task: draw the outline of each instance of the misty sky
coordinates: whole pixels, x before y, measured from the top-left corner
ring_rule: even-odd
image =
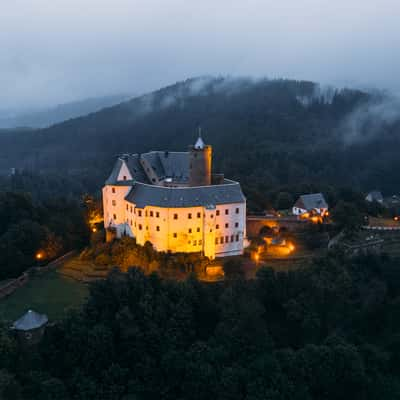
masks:
[[[306,79],[339,85],[386,88],[400,91],[400,0],[394,0],[145,0],[0,0],[0,109],[51,105],[88,97],[118,93],[142,93],[179,80],[201,75],[261,76]]]

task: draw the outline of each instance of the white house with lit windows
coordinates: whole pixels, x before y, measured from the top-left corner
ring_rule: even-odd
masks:
[[[210,258],[242,254],[244,239],[246,235],[246,201],[239,183],[224,178],[223,174],[211,174],[212,148],[199,137],[195,145],[190,147],[188,152],[153,151],[145,154],[126,154],[119,157],[110,176],[106,181],[103,191],[104,225],[109,232],[114,232],[117,238],[126,235],[136,238],[138,244],[143,244],[149,240],[157,251],[186,252],[199,252]]]

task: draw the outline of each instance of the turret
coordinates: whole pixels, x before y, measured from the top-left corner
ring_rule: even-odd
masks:
[[[199,136],[194,146],[189,146],[189,158],[190,162],[189,169],[189,182],[190,186],[200,186],[211,185],[212,152],[212,147],[209,145],[205,145],[199,131]]]

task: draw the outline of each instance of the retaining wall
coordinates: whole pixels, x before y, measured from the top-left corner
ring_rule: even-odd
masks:
[[[55,269],[63,263],[64,261],[78,253],[74,250],[73,250],[56,259],[45,266],[39,267],[32,267],[27,270],[20,276],[8,282],[4,285],[0,287],[0,299],[10,295],[16,290],[21,287],[25,285],[34,274],[43,273]]]

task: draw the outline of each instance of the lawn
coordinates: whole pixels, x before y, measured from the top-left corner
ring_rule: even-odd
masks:
[[[86,298],[88,293],[88,287],[84,284],[62,275],[56,271],[52,271],[33,277],[24,287],[20,288],[8,297],[0,300],[0,320],[13,321],[18,318],[30,308],[38,312],[47,314],[50,320],[53,321],[58,318],[62,317],[67,309],[80,307]]]

